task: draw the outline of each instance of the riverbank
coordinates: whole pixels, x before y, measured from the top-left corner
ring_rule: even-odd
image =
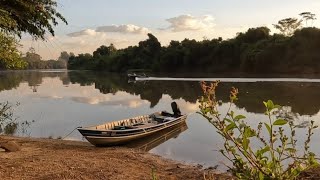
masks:
[[[165,159],[159,156],[144,152],[140,152],[136,150],[122,147],[113,147],[99,148],[92,146],[89,143],[83,142],[48,139],[15,137],[7,136],[0,136],[0,141],[14,141],[21,146],[21,151],[13,152],[8,153],[0,150],[0,177],[7,179],[110,179],[114,180],[121,179],[131,180],[142,179],[152,179],[152,169],[154,169],[154,175],[161,179],[203,179],[204,173],[213,175],[215,179],[232,179],[224,174],[220,174],[211,170],[204,170],[198,167],[182,164],[171,160]]]

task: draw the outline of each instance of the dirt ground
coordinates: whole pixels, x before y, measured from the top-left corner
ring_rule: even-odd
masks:
[[[144,152],[140,152],[136,150],[122,147],[115,147],[97,148],[85,142],[81,142],[60,140],[31,138],[26,138],[6,136],[0,136],[0,141],[14,141],[21,146],[21,151],[13,152],[5,152],[0,150],[0,179],[78,179],[86,179],[135,180],[152,179],[153,175],[162,180],[166,180],[175,179],[180,180],[195,179],[199,180],[204,179],[204,174],[210,173],[211,179],[231,179],[230,176],[207,170],[165,159],[159,156]],[[154,173],[151,172],[154,168]]]

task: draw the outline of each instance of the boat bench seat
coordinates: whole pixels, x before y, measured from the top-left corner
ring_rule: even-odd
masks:
[[[159,115],[152,115],[150,118],[154,121],[156,121],[158,123],[162,123],[170,121],[176,119],[174,117]]]

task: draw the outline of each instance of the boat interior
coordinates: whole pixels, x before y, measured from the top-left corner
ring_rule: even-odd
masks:
[[[144,128],[154,126],[160,124],[176,119],[178,117],[174,117],[174,115],[164,111],[160,112],[154,113],[150,115],[139,116],[118,121],[111,122],[96,126],[92,127],[89,127],[89,129],[104,130],[127,130],[131,129]]]

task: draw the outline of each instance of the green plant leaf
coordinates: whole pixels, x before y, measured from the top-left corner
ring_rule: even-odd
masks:
[[[291,152],[292,153],[296,152],[296,149],[292,148],[287,148],[284,150]]]
[[[255,130],[253,130],[249,127],[245,127],[244,133],[244,137],[252,137],[256,135],[257,134],[253,131]]]
[[[263,105],[264,104],[266,108],[268,107],[267,102],[263,101]]]
[[[233,129],[237,127],[235,123],[230,123],[225,129],[225,131],[228,131]]]
[[[266,152],[270,150],[270,148],[271,147],[267,146],[262,149],[260,151],[262,155]]]
[[[272,124],[275,125],[281,125],[279,126],[287,124],[287,121],[283,119],[278,119]]]
[[[273,105],[275,106],[273,107],[278,109],[282,107],[279,105]]]
[[[262,172],[260,170],[259,172],[259,180],[264,180],[264,176]]]
[[[233,121],[227,118],[224,118],[224,120],[230,123],[235,123]]]
[[[273,108],[274,110],[274,105],[273,101],[269,100],[267,102],[267,108],[270,112]]]
[[[244,149],[247,150],[248,149],[250,140],[246,138],[244,138],[242,144]]]
[[[243,115],[237,115],[234,119],[234,120],[238,120],[237,121],[241,119],[245,119],[247,117]]]
[[[264,123],[266,128],[268,131],[270,136],[272,136],[271,127],[266,123]]]

